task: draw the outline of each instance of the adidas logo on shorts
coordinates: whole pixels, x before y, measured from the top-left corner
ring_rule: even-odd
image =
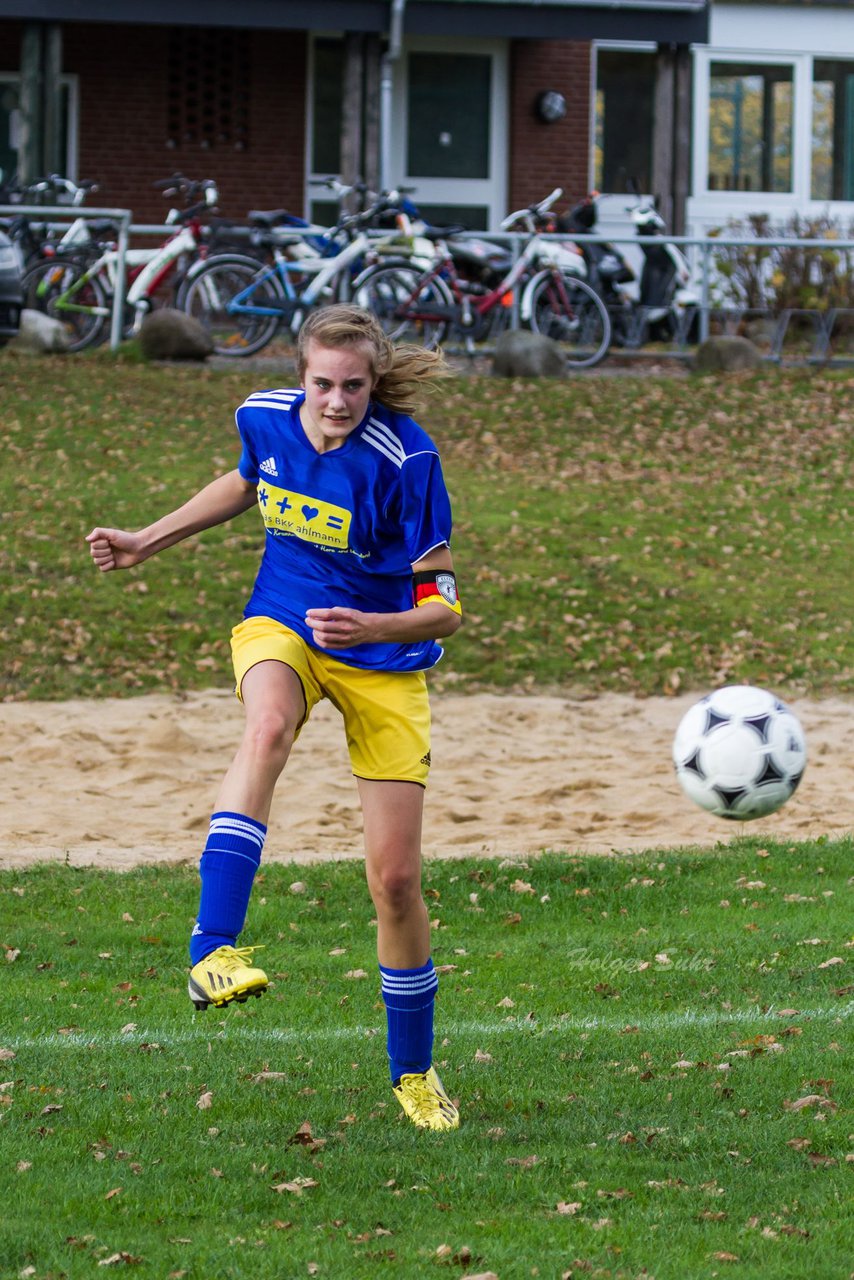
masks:
[[[278,472],[275,460],[272,456],[261,462],[259,466],[260,470],[272,476],[278,476]]]

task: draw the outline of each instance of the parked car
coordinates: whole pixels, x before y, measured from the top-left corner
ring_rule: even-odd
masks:
[[[19,250],[6,234],[0,231],[0,347],[18,334],[23,303],[23,292],[21,282],[23,264]]]

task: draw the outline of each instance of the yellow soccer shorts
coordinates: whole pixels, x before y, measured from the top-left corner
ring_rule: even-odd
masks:
[[[327,697],[343,716],[346,738],[354,776],[371,780],[413,781],[425,787],[430,765],[430,709],[424,672],[377,671],[353,667],[309,646],[298,634],[270,617],[249,617],[233,628],[231,640],[232,657],[238,698],[245,674],[260,661],[277,660],[294,670],[302,685],[307,709],[300,730],[319,701]]]

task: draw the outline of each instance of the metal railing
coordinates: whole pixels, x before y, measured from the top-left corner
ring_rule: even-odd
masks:
[[[111,349],[116,350],[120,344],[122,335],[122,322],[126,285],[126,257],[130,240],[132,211],[124,209],[85,207],[76,207],[72,216],[67,206],[48,206],[42,205],[0,205],[0,217],[24,217],[31,218],[55,231],[71,226],[78,218],[89,221],[108,220],[116,223],[118,228],[116,278],[112,301],[110,339]]]
[[[699,342],[709,337],[715,315],[725,327],[737,326],[746,318],[775,317],[776,333],[768,360],[781,361],[785,337],[794,319],[812,324],[815,341],[806,362],[854,365],[854,356],[832,356],[831,345],[835,325],[854,327],[854,306],[827,308],[792,307],[779,309],[748,307],[733,299],[728,303],[713,297],[722,275],[715,261],[714,253],[733,248],[770,250],[789,249],[837,253],[854,251],[854,239],[823,239],[722,236],[640,236],[629,233],[576,234],[567,232],[541,235],[545,241],[633,246],[643,251],[644,246],[672,244],[683,250],[691,266],[691,283],[699,295],[696,312]],[[67,207],[0,205],[0,216],[30,216],[58,231],[69,226],[76,218],[113,220],[118,226],[116,285],[112,301],[110,344],[114,351],[120,345],[126,282],[125,262],[131,236],[166,236],[175,231],[174,224],[132,224],[132,212],[125,209],[77,208],[72,215]],[[515,262],[530,237],[525,233],[473,231],[460,233],[459,239],[480,239],[507,246]],[[689,355],[688,328],[687,324],[667,354],[677,358]],[[229,237],[252,239],[250,227],[236,223],[228,226]],[[288,237],[317,235],[318,227],[287,227]],[[520,324],[518,296],[509,310],[510,326],[516,329]],[[367,233],[380,239],[388,236],[388,230]]]

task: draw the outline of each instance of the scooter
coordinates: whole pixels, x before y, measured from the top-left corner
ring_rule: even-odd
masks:
[[[589,281],[601,295],[611,316],[614,344],[636,349],[649,340],[686,341],[696,321],[700,298],[689,288],[690,266],[678,247],[670,243],[639,245],[643,261],[639,280],[626,259],[613,244],[606,242],[593,243],[581,241],[579,245],[587,264]],[[598,192],[593,192],[558,219],[559,229],[579,235],[596,232]],[[641,199],[636,206],[626,208],[638,236],[664,236],[665,224],[654,205]]]

